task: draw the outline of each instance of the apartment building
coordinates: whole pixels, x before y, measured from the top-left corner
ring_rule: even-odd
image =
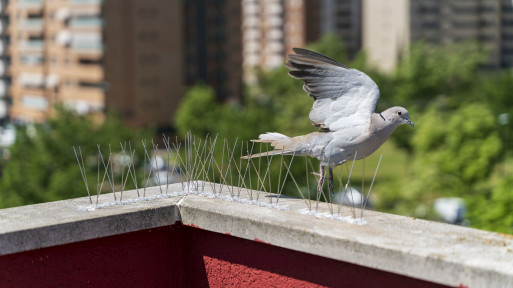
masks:
[[[6,54],[7,50],[6,46],[7,42],[6,32],[8,23],[6,13],[6,0],[0,0],[0,128],[4,125],[8,118],[8,107],[9,103],[7,95],[7,91],[10,81],[10,79],[7,74],[7,70],[9,66],[9,59]]]
[[[241,0],[184,0],[183,5],[183,42],[185,85],[191,86],[197,83],[207,84],[213,88],[221,101],[236,101],[241,98],[242,90],[242,35]]]
[[[390,70],[394,68],[400,56],[412,41],[422,41],[437,44],[441,44],[471,40],[480,41],[489,52],[489,67],[494,68],[513,67],[513,2],[509,0],[454,0],[450,1],[438,0],[391,0],[387,1],[373,0],[364,0],[363,9],[363,46],[367,51],[371,62],[384,70]]]
[[[165,126],[171,123],[174,112],[178,106],[184,90],[183,33],[182,2],[165,0],[103,0],[103,17],[106,23],[103,28],[104,43],[104,78],[107,85],[105,93],[105,102],[107,109],[112,109],[119,112],[127,124],[136,126],[161,125]]]
[[[502,49],[503,41],[502,37],[504,25],[503,16],[508,17],[508,9],[503,8],[511,8],[512,1],[490,0],[476,0],[472,1],[458,0],[449,1],[431,0],[427,1],[411,0],[410,5],[411,21],[411,41],[423,40],[432,43],[441,43],[458,42],[470,39],[476,40],[482,43],[490,52],[489,61],[490,66],[496,68],[502,67],[506,63],[502,63]]]
[[[354,56],[361,48],[361,0],[322,0],[318,1],[310,0],[242,0],[243,22],[242,26],[243,34],[243,59],[246,81],[251,81],[254,68],[271,69],[282,65],[287,54],[291,53],[293,47],[303,47],[308,43],[318,40],[322,34],[331,33],[340,37],[344,42],[350,56]]]
[[[257,67],[264,69],[269,69],[277,67],[283,64],[284,58],[291,48],[292,43],[298,46],[304,46],[304,32],[303,19],[304,1],[276,0],[242,0],[242,6],[243,54],[243,66],[247,71]],[[286,21],[294,21],[297,23],[289,23]],[[250,73],[245,77],[252,77]]]
[[[343,41],[349,57],[354,57],[361,49],[361,38],[362,32],[361,28],[362,16],[362,0],[322,0],[311,4],[319,6],[319,13],[319,33],[322,34],[330,33],[339,36]]]
[[[12,121],[22,123],[43,121],[52,114],[54,105],[61,103],[81,114],[117,110],[127,123],[137,126],[154,125],[169,125],[186,87],[201,82],[211,85],[222,100],[239,99],[242,91],[242,55],[241,8],[240,1],[229,0],[225,1],[186,0],[179,1],[157,0],[10,0],[5,11],[10,20],[7,31],[9,41],[8,58],[12,61],[7,75],[13,80],[8,93],[13,101],[9,112]]]
[[[8,53],[10,61],[8,72],[11,79],[11,85],[9,89],[12,105],[10,109],[10,116],[13,122],[41,122],[51,115],[55,104],[60,103],[82,114],[104,109],[104,72],[102,67],[103,55],[101,0],[54,0],[50,1],[34,0],[8,1],[6,13],[9,17],[9,23],[7,31],[9,38]]]

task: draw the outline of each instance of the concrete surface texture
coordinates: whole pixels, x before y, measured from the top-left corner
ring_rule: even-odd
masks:
[[[188,195],[117,205],[91,211],[80,211],[77,207],[89,205],[89,198],[82,198],[0,210],[0,256],[36,249],[61,245],[171,225],[178,221],[186,225],[212,232],[216,232],[327,258],[450,286],[485,287],[513,287],[513,236],[370,211],[364,212],[365,225],[357,225],[330,219],[320,219],[311,215],[300,214],[297,210],[306,208],[303,199],[280,199],[280,205],[288,205],[286,211],[193,194]],[[169,187],[169,191],[182,192],[181,184],[175,184]],[[112,201],[112,194],[100,195],[100,202]],[[153,188],[146,191],[148,195],[158,195],[161,189]],[[269,195],[261,193],[259,201],[269,201]],[[327,205],[320,205],[320,211],[327,211]],[[343,213],[351,215],[349,208],[344,208]]]

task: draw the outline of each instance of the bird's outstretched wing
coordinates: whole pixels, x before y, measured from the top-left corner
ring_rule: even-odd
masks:
[[[375,110],[380,95],[379,90],[375,82],[363,72],[348,67],[324,55],[310,50],[299,48],[292,49],[297,54],[289,54],[285,66],[290,70],[289,75],[295,78],[300,79],[305,83],[303,88],[315,101],[309,116],[311,121],[314,126],[332,131],[343,131],[348,139],[353,139],[366,132],[370,125],[371,117]]]

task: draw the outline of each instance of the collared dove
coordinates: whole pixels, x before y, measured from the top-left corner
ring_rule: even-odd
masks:
[[[375,82],[363,72],[348,67],[324,55],[310,50],[299,48],[293,48],[294,54],[290,54],[285,65],[290,70],[289,75],[305,82],[303,89],[315,100],[309,115],[312,124],[321,130],[303,136],[289,137],[279,133],[271,133],[261,134],[255,142],[270,143],[275,149],[271,151],[244,156],[244,159],[273,155],[283,155],[310,156],[320,160],[320,175],[318,190],[322,189],[324,178],[324,167],[328,165],[329,171],[330,189],[333,189],[333,168],[343,163],[349,159],[363,159],[370,155],[384,143],[399,125],[406,124],[414,125],[410,119],[408,111],[402,107],[392,107],[380,113],[374,113],[380,96],[379,90]]]

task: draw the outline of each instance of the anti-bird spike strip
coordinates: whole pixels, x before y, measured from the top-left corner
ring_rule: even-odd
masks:
[[[228,138],[218,142],[218,134],[214,137],[207,135],[201,138],[187,133],[183,143],[177,139],[173,142],[163,134],[163,148],[159,149],[159,145],[152,140],[151,147],[146,144],[146,140],[142,140],[140,146],[136,147],[129,143],[120,143],[120,151],[113,151],[109,144],[108,160],[102,153],[101,146],[97,145],[96,163],[84,162],[81,147],[73,149],[91,205],[81,209],[87,210],[175,196],[193,194],[233,201],[278,209],[289,209],[287,205],[280,205],[280,198],[292,198],[284,195],[297,195],[305,204],[305,208],[298,211],[299,213],[315,215],[315,217],[337,219],[354,223],[356,219],[356,209],[360,208],[360,223],[363,223],[363,216],[382,158],[380,158],[367,194],[364,190],[364,180],[362,176],[362,188],[359,206],[355,203],[350,182],[356,159],[356,153],[351,164],[351,169],[347,168],[347,180],[344,186],[341,169],[337,175],[339,184],[339,197],[335,197],[334,185],[317,186],[325,181],[310,181],[311,176],[321,177],[314,170],[311,159],[306,158],[304,166],[305,174],[293,175],[294,163],[300,163],[296,154],[276,157],[268,150],[264,150],[261,144],[255,149],[254,142],[234,140],[231,144]],[[114,195],[114,202],[99,203],[101,193],[105,192],[104,185],[107,179],[110,190]],[[258,149],[263,158],[242,160],[240,156],[250,154]],[[156,184],[159,194],[148,196],[146,192],[150,187],[150,183]],[[127,182],[134,187],[137,194],[127,199]],[[169,185],[169,184],[181,182],[182,191],[170,191]],[[96,182],[96,200],[94,204],[89,184]],[[90,176],[93,169],[98,173],[94,182],[88,181],[88,169]],[[342,217],[344,204],[349,206],[351,216]],[[311,184],[316,186],[315,200],[311,201]],[[118,200],[116,195],[117,191],[121,192]],[[266,200],[259,198],[264,193]],[[327,203],[320,206],[322,200]],[[140,154],[135,151],[143,149]],[[139,189],[143,192],[141,196]]]

